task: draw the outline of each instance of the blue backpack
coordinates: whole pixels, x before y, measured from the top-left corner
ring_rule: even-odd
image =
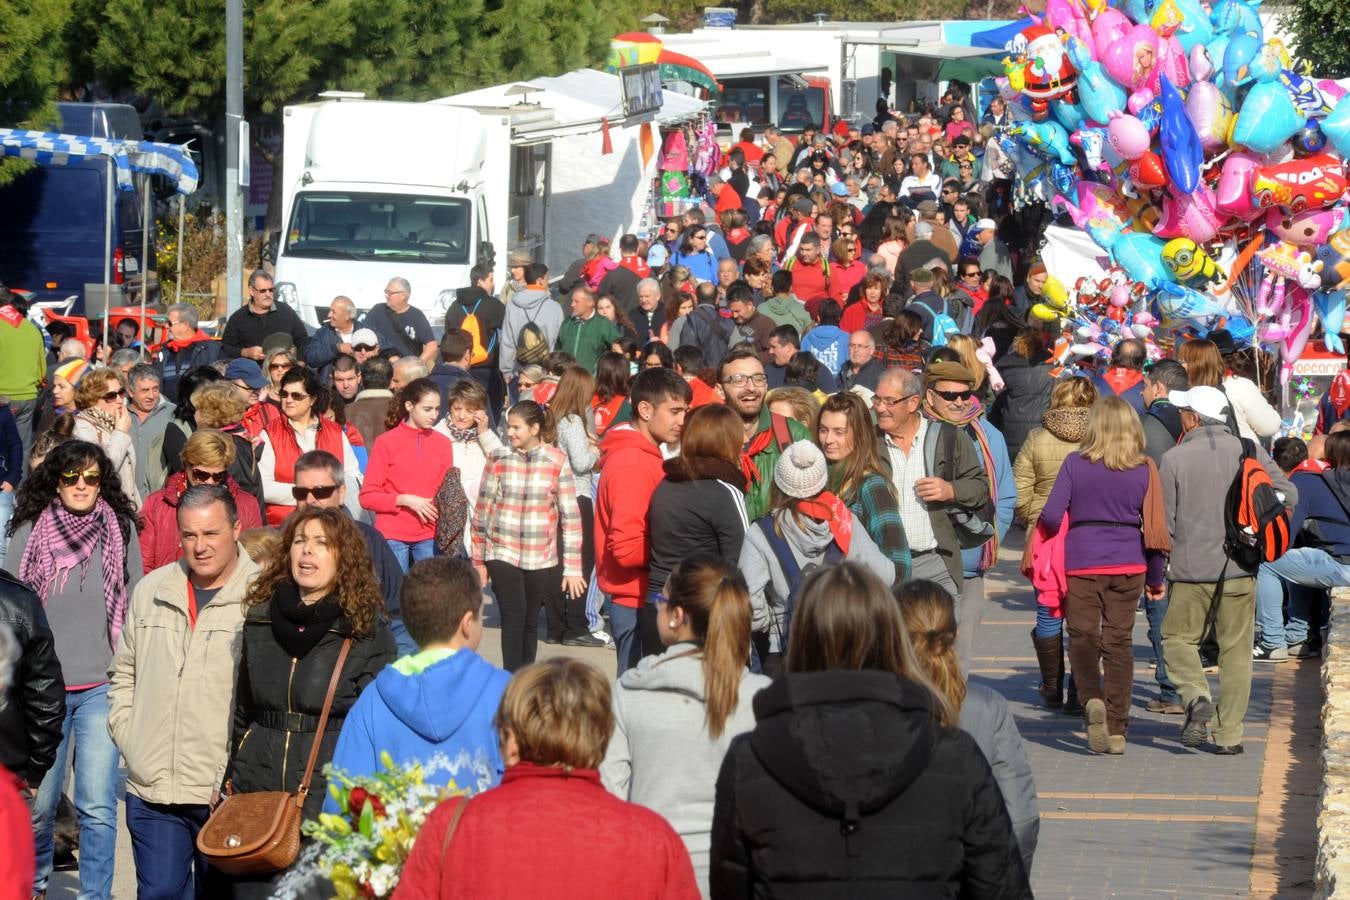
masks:
[[[924,301],[914,301],[909,305],[923,308],[932,317],[932,339],[930,343],[932,347],[946,346],[949,336],[961,332],[957,322],[946,312],[945,300],[942,312],[936,312]]]

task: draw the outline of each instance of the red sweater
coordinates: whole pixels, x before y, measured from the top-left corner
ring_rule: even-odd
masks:
[[[507,769],[500,785],[470,799],[447,847],[446,832],[460,800],[453,799],[438,806],[420,830],[394,895],[394,900],[517,900],[696,900],[700,897],[689,856],[680,837],[658,813],[614,797],[602,787],[597,770],[572,770],[519,763]]]
[[[179,501],[186,488],[186,474],[178,471],[168,478],[165,487],[146,498],[140,514],[142,528],[139,534],[144,574],[174,562],[183,556],[176,516]],[[227,486],[233,496],[242,530],[261,527],[263,523],[257,500],[253,495],[241,491],[233,478],[227,478]]]
[[[601,475],[594,508],[594,530],[597,579],[601,588],[612,595],[614,603],[631,608],[639,607],[647,596],[650,555],[650,537],[647,521],[652,494],[664,478],[663,458],[659,447],[631,426],[621,425],[609,429],[601,443]]]
[[[435,523],[424,523],[411,509],[397,505],[397,497],[402,493],[433,499],[446,473],[453,464],[453,448],[449,439],[439,432],[414,428],[406,421],[378,436],[371,449],[360,497],[361,506],[375,513],[375,527],[386,538],[410,543],[435,538]]]
[[[28,808],[21,793],[23,783],[18,777],[0,765],[0,833],[6,836],[0,842],[0,900],[26,900],[31,896],[34,877],[34,843]],[[690,866],[686,854],[684,865],[687,870]],[[693,885],[691,868],[688,882]],[[695,890],[693,897],[699,896]]]

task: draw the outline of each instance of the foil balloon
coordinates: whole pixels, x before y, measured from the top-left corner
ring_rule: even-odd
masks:
[[[1295,105],[1309,118],[1324,118],[1333,111],[1334,106],[1313,80],[1283,67],[1277,78],[1289,93]]]
[[[1078,102],[1088,119],[1095,123],[1106,124],[1111,113],[1121,111],[1126,103],[1126,92],[1109,78],[1101,64],[1091,56],[1091,44],[1070,37],[1067,48],[1071,60],[1078,71],[1077,90]]]
[[[1232,90],[1252,80],[1251,64],[1260,53],[1263,45],[1260,32],[1248,32],[1232,34],[1223,53],[1223,72],[1225,85]]]
[[[1010,134],[1019,135],[1028,147],[1048,159],[1056,160],[1066,166],[1073,166],[1078,162],[1070,147],[1068,134],[1062,126],[1053,121],[1020,123],[1009,130]]]
[[[1232,120],[1232,108],[1227,98],[1217,86],[1207,81],[1196,81],[1191,86],[1185,101],[1185,111],[1197,134],[1203,151],[1214,152],[1226,146],[1228,133]]]
[[[1042,25],[1034,25],[1025,29],[1014,39],[1013,50],[1019,53],[1020,72],[1015,68],[1009,70],[1010,81],[1020,74],[1021,92],[1030,100],[1033,119],[1039,121],[1049,116],[1049,101],[1070,96],[1075,86],[1077,74],[1061,40],[1054,32]]]
[[[1042,23],[1052,31],[1062,33],[1080,41],[1091,42],[1091,30],[1087,13],[1077,0],[1046,0]]]
[[[1327,243],[1333,233],[1341,227],[1345,217],[1344,208],[1316,209],[1294,215],[1275,209],[1269,210],[1265,218],[1266,230],[1284,241],[1298,246],[1314,246]]]
[[[1070,134],[1070,141],[1081,149],[1086,167],[1090,171],[1100,170],[1107,167],[1104,157],[1104,152],[1106,141],[1106,129],[1094,128],[1083,128]]]
[[[1200,181],[1200,168],[1205,160],[1199,136],[1186,111],[1185,103],[1170,79],[1165,75],[1160,77],[1160,93],[1163,111],[1159,132],[1161,155],[1166,167],[1168,178],[1175,193],[1188,195],[1195,191]],[[1209,238],[1192,235],[1204,241]]]
[[[1157,298],[1158,308],[1169,318],[1176,320],[1207,321],[1223,314],[1225,309],[1209,296],[1182,285],[1170,282],[1160,283]]]
[[[1316,257],[1324,263],[1321,273],[1321,290],[1326,291],[1335,291],[1350,288],[1350,229],[1332,235],[1328,242],[1316,248]]]
[[[1264,28],[1255,7],[1260,3],[1249,3],[1244,0],[1221,0],[1212,6],[1211,19],[1216,34],[1230,34],[1244,32],[1252,32],[1260,36]]]
[[[1255,329],[1252,323],[1244,315],[1233,315],[1226,318],[1224,326],[1237,345],[1242,346],[1250,344],[1255,336]]]
[[[1092,20],[1091,27],[1093,44],[1096,59],[1103,60],[1109,48],[1124,38],[1134,25],[1120,10],[1109,6],[1096,13]]]
[[[1106,70],[1111,77],[1131,92],[1127,102],[1128,107],[1133,113],[1156,97],[1156,90],[1160,49],[1157,33],[1147,24],[1139,24],[1130,29],[1124,36],[1107,47],[1101,59]],[[1099,43],[1098,48],[1100,55],[1103,49]]]
[[[1192,78],[1197,82],[1206,81],[1211,81],[1217,71],[1206,45],[1202,43],[1192,47],[1189,52],[1189,61]]]
[[[1225,159],[1220,172],[1216,194],[1216,207],[1220,213],[1246,222],[1258,213],[1258,208],[1253,199],[1251,185],[1262,164],[1261,159],[1252,153],[1239,151],[1231,154]]]
[[[1162,252],[1163,262],[1178,283],[1199,290],[1204,289],[1207,285],[1224,283],[1226,275],[1219,266],[1197,242],[1189,237],[1178,237],[1170,240],[1164,245]]]
[[[1328,116],[1321,122],[1321,128],[1336,151],[1342,158],[1350,157],[1350,102],[1342,99]]]
[[[1144,190],[1152,190],[1162,188],[1167,182],[1166,169],[1160,156],[1152,151],[1147,151],[1128,166],[1126,176],[1131,183]]]
[[[1102,227],[1090,222],[1087,229],[1090,237],[1104,250],[1108,252],[1116,264],[1120,266],[1131,279],[1154,289],[1170,279],[1170,274],[1162,262],[1161,252],[1164,241],[1152,235],[1122,231],[1109,225]]]
[[[1242,104],[1234,124],[1231,143],[1265,154],[1272,153],[1301,129],[1304,123],[1304,116],[1294,105],[1287,92],[1276,80],[1260,81],[1252,87]]]
[[[1082,127],[1086,121],[1085,114],[1079,104],[1063,99],[1058,99],[1050,102],[1050,109],[1055,121],[1062,125],[1066,131],[1071,133]]]
[[[1184,87],[1190,84],[1191,80],[1187,55],[1174,36],[1159,36],[1159,51],[1158,72],[1161,77],[1166,77],[1179,87]]]
[[[1327,138],[1321,128],[1319,121],[1315,119],[1309,119],[1302,129],[1296,134],[1292,140],[1295,150],[1302,155],[1311,155],[1323,152],[1327,146]]]
[[[1215,33],[1208,13],[1198,0],[1164,0],[1154,12],[1150,22],[1159,34],[1175,38],[1184,52],[1189,53],[1197,46],[1202,46],[1213,38]],[[1192,72],[1193,77],[1198,77]]]
[[[1107,130],[1108,142],[1116,154],[1123,160],[1137,160],[1150,149],[1151,137],[1147,128],[1136,116],[1122,113],[1110,114]]]
[[[1169,189],[1169,195],[1163,199],[1161,216],[1153,230],[1158,236],[1171,238],[1185,235],[1202,242],[1209,241],[1215,237],[1223,223],[1217,209],[1213,192],[1207,185],[1201,184],[1192,194],[1179,194]]]
[[[1321,154],[1261,168],[1252,181],[1253,200],[1261,209],[1278,205],[1296,214],[1308,209],[1326,208],[1338,204],[1348,187],[1344,163],[1329,154]]]
[[[1281,368],[1281,384],[1287,383],[1292,372],[1294,364],[1302,354],[1313,332],[1314,317],[1309,296],[1302,288],[1290,289],[1290,298],[1291,310],[1287,317],[1289,324],[1287,336],[1280,342],[1282,363]]]
[[[1340,337],[1340,332],[1344,329],[1346,292],[1342,290],[1329,291],[1319,290],[1312,293],[1312,300],[1318,316],[1324,327],[1324,341],[1328,350],[1334,353],[1341,354],[1345,353],[1344,344]]]

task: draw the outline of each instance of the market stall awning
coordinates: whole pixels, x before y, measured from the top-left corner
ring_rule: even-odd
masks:
[[[780,55],[771,51],[730,52],[725,48],[706,44],[701,47],[680,45],[679,51],[699,60],[718,82],[731,78],[784,75],[827,71],[828,65]]]
[[[199,177],[197,167],[179,146],[155,142],[115,140],[18,129],[0,129],[0,155],[30,160],[42,166],[65,166],[93,157],[105,157],[112,161],[116,175],[117,188],[126,191],[134,191],[133,174],[141,173],[166,177],[180,195],[195,192]]]
[[[683,81],[708,91],[711,96],[721,92],[716,78],[702,62],[692,57],[663,48],[657,58],[661,77],[663,82]]]
[[[1027,18],[972,34],[970,42],[973,47],[983,47],[1001,51],[1006,49],[1014,38],[1024,30],[1034,24],[1033,20]]]

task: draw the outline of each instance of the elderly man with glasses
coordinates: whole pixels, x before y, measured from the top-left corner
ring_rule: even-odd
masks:
[[[186,303],[177,303],[168,307],[166,317],[168,324],[168,339],[160,351],[158,360],[162,374],[161,393],[171,404],[178,401],[177,388],[180,378],[194,368],[213,363],[222,358],[223,343],[214,340],[198,327],[199,315],[196,307]]]
[[[410,304],[411,288],[406,278],[394,277],[388,283],[384,291],[385,302],[376,305],[367,313],[363,324],[379,334],[381,347],[396,349],[400,356],[419,356],[430,370],[439,356],[438,342],[424,313]]]
[[[276,303],[273,279],[266,271],[260,269],[253,272],[248,279],[249,301],[228,318],[221,340],[223,356],[230,359],[244,357],[261,363],[264,358],[263,342],[267,336],[280,333],[289,335],[298,352],[303,354],[309,340],[308,333],[296,312],[287,305]]]

